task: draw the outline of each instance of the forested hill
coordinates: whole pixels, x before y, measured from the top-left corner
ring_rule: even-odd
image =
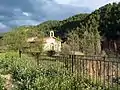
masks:
[[[55,30],[57,35],[60,35],[58,36],[62,37],[66,36],[68,32],[73,31],[71,30],[77,31],[77,33],[81,35],[81,32],[84,32],[86,30],[91,31],[98,30],[100,31],[102,36],[106,36],[109,39],[117,39],[119,35],[120,27],[120,3],[117,4],[115,3],[111,4],[108,4],[96,10],[90,14],[79,14],[71,17],[62,21],[51,21],[45,22],[37,26],[39,30],[47,31],[51,30]]]
[[[36,26],[33,26],[32,29],[36,29],[44,32],[47,34],[48,34],[50,30],[54,30],[56,34],[54,34],[61,37],[61,38],[65,37],[68,33],[72,31],[76,31],[80,36],[81,34],[82,33],[87,30],[91,32],[96,31],[94,30],[99,30],[101,32],[101,36],[105,36],[109,39],[117,39],[119,37],[120,25],[120,3],[117,4],[115,3],[111,4],[108,4],[96,10],[90,14],[85,14],[87,13],[81,14],[79,14],[68,18],[62,21],[53,20],[44,22]]]
[[[62,21],[54,20],[50,20],[42,23],[36,26],[38,30],[42,31],[48,34],[50,30],[54,30],[55,31],[57,36],[63,37],[64,36],[69,32],[75,27],[76,27],[77,23],[79,24],[81,21],[82,20],[87,16],[89,15],[86,13],[83,14],[78,14],[74,16],[68,18]]]
[[[109,39],[113,39],[113,40],[118,38],[119,37],[120,27],[120,3],[117,4],[115,3],[111,4],[108,4],[103,7],[102,7],[99,9],[95,11],[83,20],[81,21],[79,27],[78,32],[80,32],[82,30],[87,30],[91,31],[98,30],[100,31],[102,36],[106,36],[108,40]]]
[[[68,22],[57,28],[59,28],[58,30],[60,33],[61,34],[63,30],[63,33],[65,33],[65,31],[69,31],[74,30],[78,32],[76,33],[80,33],[86,30],[91,31],[98,30],[100,31],[102,36],[106,36],[109,39],[117,39],[119,37],[120,27],[120,3],[117,4],[115,3],[112,4],[108,4],[102,7],[97,10],[96,10],[90,14],[83,17],[82,20],[80,17],[80,20],[76,20],[71,22]]]

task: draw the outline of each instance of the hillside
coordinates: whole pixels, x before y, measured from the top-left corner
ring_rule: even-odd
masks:
[[[91,14],[85,19],[81,22],[80,29],[84,28],[84,27],[90,31],[93,30],[97,29],[98,30],[102,33],[100,34],[103,35],[107,37],[107,39],[117,39],[119,35],[118,34],[119,30],[120,32],[120,18],[119,13],[120,15],[120,3],[118,4],[114,3],[112,4],[108,4],[103,7],[102,7],[99,9],[95,11]]]
[[[56,31],[56,27],[60,26],[60,22],[56,20],[49,20],[51,21],[47,21],[40,24],[34,27],[37,28],[39,30],[44,32],[44,34],[45,32],[47,36],[48,35],[50,30],[52,30]]]
[[[41,31],[48,32],[49,30],[53,30],[56,31],[56,35],[58,36],[58,35],[62,38],[66,36],[68,32],[72,31],[73,30],[78,32],[79,34],[82,30],[85,31],[83,30],[94,31],[96,29],[100,31],[101,36],[106,36],[108,40],[109,39],[117,39],[119,35],[117,34],[119,34],[120,26],[120,3],[117,4],[115,3],[111,4],[108,4],[96,10],[90,14],[79,14],[71,17],[62,21],[47,21],[39,25],[37,25],[38,30],[43,30]]]
[[[100,31],[101,33],[101,35],[105,35],[109,40],[109,38],[112,39],[116,39],[118,35],[117,34],[119,33],[120,25],[120,3],[117,4],[115,3],[111,4],[108,4],[102,7],[97,10],[96,10],[90,14],[84,13],[85,14],[80,14],[73,16],[61,21],[56,20],[52,20],[44,22],[36,26],[34,26],[34,28],[44,32],[47,33],[48,33],[48,31],[52,30],[56,31],[57,35],[58,35],[62,38],[63,37],[69,32],[73,30],[74,30],[80,33],[82,29],[86,30],[90,30],[89,31],[96,29]]]
[[[59,37],[64,37],[67,33],[73,30],[78,31],[76,32],[80,33],[82,29],[83,30],[93,31],[97,29],[99,31],[100,31],[101,36],[105,36],[107,39],[111,39],[114,40],[118,39],[120,30],[120,3],[117,4],[115,3],[111,4],[108,4],[102,7],[97,10],[96,10],[90,14],[79,14],[62,21],[57,21],[57,25],[56,23],[53,25],[49,25],[51,24],[47,25],[50,27],[51,26],[50,30],[51,29],[56,30],[57,35],[61,36]],[[40,24],[40,26],[42,25],[44,24]]]
[[[120,27],[120,3],[117,4],[115,3],[111,4],[108,4],[102,7],[88,15],[83,15],[83,18],[80,18],[81,14],[79,15],[77,15],[79,19],[79,20],[76,19],[72,21],[70,20],[69,22],[69,18],[67,23],[65,23],[59,27],[58,26],[58,31],[57,31],[60,35],[63,31],[63,33],[67,33],[64,31],[69,31],[74,30],[78,32],[79,34],[81,31],[82,30],[94,31],[96,29],[100,31],[101,36],[106,36],[108,40],[109,39],[117,39],[119,37],[118,33],[119,35]],[[77,16],[73,16],[74,19]],[[67,21],[67,20],[66,20],[65,20],[62,22]]]
[[[54,20],[47,21],[40,24],[36,26],[22,26],[22,28],[20,27],[19,29],[19,27],[15,30],[26,30],[27,28],[30,29],[34,30],[41,31],[43,32],[45,36],[49,35],[49,31],[52,30],[56,31],[55,32],[55,35],[60,37],[61,39],[66,40],[70,32],[75,32],[79,37],[79,39],[80,41],[82,36],[83,38],[86,30],[88,34],[92,34],[95,35],[96,31],[99,31],[101,36],[107,38],[107,41],[105,41],[105,44],[108,49],[112,48],[117,49],[120,47],[118,45],[116,48],[116,44],[119,45],[118,43],[120,35],[120,3],[114,3],[112,4],[108,4],[96,10],[90,14],[85,13],[76,15],[68,18],[64,20],[60,21]]]
[[[64,36],[74,28],[80,25],[79,24],[79,23],[86,18],[89,14],[85,13],[83,14],[78,14],[74,16],[73,16],[61,21],[53,20],[47,21],[40,24],[36,26],[38,30],[42,31],[48,34],[49,34],[50,29],[51,30],[53,30],[57,33],[54,35],[58,36],[62,37],[60,38],[66,37]]]

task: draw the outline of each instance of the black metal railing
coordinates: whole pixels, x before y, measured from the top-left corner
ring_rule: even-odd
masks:
[[[53,61],[62,62],[64,63],[63,66],[65,68],[69,71],[74,74],[76,74],[76,78],[74,78],[78,80],[79,77],[86,82],[91,85],[92,89],[91,87],[89,90],[93,90],[94,87],[94,90],[120,90],[120,58],[118,57],[112,57],[96,56],[85,56],[67,55],[54,56],[47,58],[45,58],[49,56],[46,56],[37,54],[35,54],[40,56],[35,56],[38,58],[36,58],[38,62],[38,66],[40,64],[39,61],[42,60],[49,60]],[[77,88],[76,90],[78,90]]]
[[[57,59],[55,60],[60,60],[62,63],[62,61],[64,62],[67,69],[71,71],[71,73],[74,73],[80,76],[82,79],[87,80],[93,84],[97,86],[97,85],[102,87],[103,89],[114,90],[120,90],[120,58],[118,57],[109,57],[93,56],[78,56],[73,55],[69,56],[60,56],[54,57]],[[98,89],[97,87],[96,89]]]

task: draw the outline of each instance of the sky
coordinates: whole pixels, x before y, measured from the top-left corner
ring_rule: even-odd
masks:
[[[42,22],[49,20],[62,20],[71,16],[81,13],[89,13],[102,6],[110,2],[119,2],[120,0],[1,0],[0,5],[0,32],[5,32],[9,30],[9,29],[17,26],[26,25],[36,25],[41,23]]]
[[[115,2],[119,2],[120,0],[55,0],[57,3],[62,4],[67,4],[76,6],[80,6],[87,7],[93,9],[99,8],[100,7],[106,4]]]

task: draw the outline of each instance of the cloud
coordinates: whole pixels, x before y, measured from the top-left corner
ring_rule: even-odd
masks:
[[[0,23],[0,27],[4,29],[5,28],[7,28],[7,26],[2,23]]]
[[[107,0],[107,3],[119,2],[120,2],[120,0]]]
[[[90,12],[94,10],[92,9],[99,8],[101,6],[106,4],[110,2],[120,1],[120,0],[11,0],[13,1],[7,0],[2,0],[0,3],[0,22],[2,23],[1,25],[5,26],[9,28],[9,27],[13,27],[23,25],[35,25],[40,23],[41,22],[48,20],[59,20],[64,19],[68,17],[76,14],[86,12]]]
[[[8,26],[7,26],[4,24],[0,22],[0,32],[7,32],[8,30]]]
[[[26,12],[22,12],[23,15],[27,16],[31,16],[31,14]]]
[[[54,0],[58,3],[63,4],[67,4],[77,6],[81,6],[88,7],[94,9],[98,8],[106,4],[115,2],[119,2],[120,0]]]
[[[13,27],[15,26],[35,24],[35,25],[38,24],[43,21],[50,20],[58,20],[63,19],[76,14],[78,13],[85,12],[90,12],[90,10],[89,9],[85,7],[83,8],[84,7],[79,7],[68,5],[59,4],[59,3],[54,0],[18,0],[20,1],[16,0],[11,0],[13,1],[6,0],[2,0],[0,3],[0,21],[5,25],[9,27]]]
[[[64,19],[70,16],[83,12],[90,12],[90,10],[86,7],[81,7],[68,5],[60,4],[54,0],[36,0],[36,2],[32,0],[31,1],[32,5],[33,3],[33,8],[35,9],[36,13],[41,14],[41,16],[42,16],[48,20],[53,19],[51,20],[56,19]]]
[[[40,23],[40,22],[33,20],[13,20],[9,22],[8,21],[9,25],[14,25],[12,26],[16,25],[15,26],[28,25],[36,25]]]
[[[54,1],[60,4],[70,4],[72,0],[56,0]],[[75,1],[77,0],[73,0]]]

